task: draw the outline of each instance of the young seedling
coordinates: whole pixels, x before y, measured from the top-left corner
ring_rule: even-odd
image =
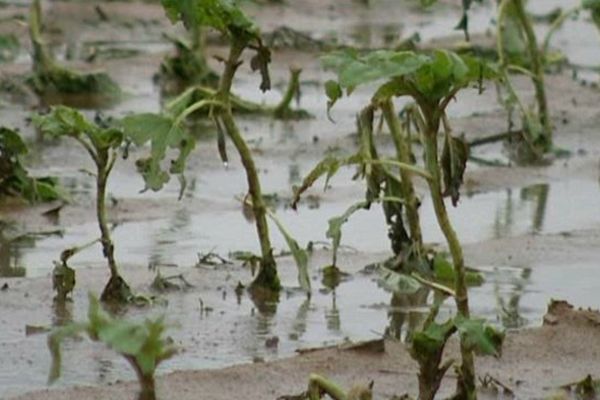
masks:
[[[106,199],[107,182],[118,156],[117,150],[124,141],[124,135],[121,130],[114,128],[106,128],[91,122],[81,113],[68,107],[58,106],[46,115],[38,115],[34,117],[34,122],[41,131],[54,137],[70,137],[79,143],[90,156],[96,167],[96,215],[100,231],[103,254],[107,260],[110,271],[110,278],[102,293],[101,300],[108,302],[127,302],[131,297],[131,291],[128,285],[120,275],[114,253],[114,246],[107,220]]]
[[[333,265],[336,266],[336,255],[340,240],[342,226],[355,211],[369,208],[373,202],[381,202],[389,229],[388,233],[393,251],[398,260],[394,269],[401,269],[408,273],[420,264],[425,255],[422,239],[418,209],[420,205],[413,183],[413,175],[429,176],[426,171],[414,165],[410,136],[400,120],[391,99],[377,99],[377,93],[385,88],[379,88],[368,106],[358,115],[357,124],[360,144],[358,153],[345,159],[329,157],[323,160],[307,176],[300,187],[296,189],[292,206],[295,207],[301,195],[322,176],[327,175],[327,182],[342,166],[359,165],[359,175],[366,181],[366,200],[352,206],[341,216],[331,220],[327,236],[333,240]],[[381,110],[382,118],[390,131],[396,155],[393,159],[380,156],[375,140],[374,117],[377,110]],[[385,59],[393,53],[375,52],[366,56],[382,62],[381,69],[368,71],[359,67],[343,78],[347,87],[354,87],[362,83],[360,76],[372,76],[380,74],[384,78],[389,72],[387,64],[394,64],[394,59]],[[326,85],[326,92],[330,99],[328,110],[332,108],[338,98],[342,96],[342,88],[336,81],[328,81]],[[338,53],[323,58],[323,63],[326,68],[335,70],[342,67],[347,60],[340,57]],[[408,230],[404,224],[408,221]]]
[[[33,76],[28,80],[34,91],[44,98],[52,100],[61,100],[61,95],[75,95],[98,96],[95,100],[99,103],[111,102],[120,97],[121,91],[119,87],[107,74],[99,72],[86,74],[82,74],[63,67],[57,64],[50,50],[44,42],[42,35],[43,24],[42,19],[42,12],[40,0],[32,0],[29,18],[29,30],[33,51]],[[67,103],[69,98],[64,98]]]
[[[28,149],[25,143],[16,131],[4,127],[0,127],[0,201],[3,196],[20,197],[32,203],[51,201],[64,198],[62,191],[59,187],[57,180],[52,177],[45,177],[37,178],[31,177],[25,168],[22,163],[22,158],[28,153]]]
[[[538,162],[542,160],[544,155],[553,150],[553,131],[544,80],[544,54],[539,47],[536,34],[531,19],[526,10],[524,0],[498,0],[497,25],[497,48],[499,69],[502,76],[501,83],[507,92],[508,96],[504,101],[506,107],[511,111],[516,105],[521,116],[522,126],[522,137],[517,139],[517,150],[522,154],[517,154],[517,161],[524,163]],[[510,76],[510,72],[518,72],[530,77],[535,90],[536,110],[530,110],[523,102],[518,95],[512,84]],[[525,142],[526,146],[522,148],[518,147],[520,142]]]
[[[61,344],[66,338],[74,337],[84,333],[92,340],[101,342],[124,357],[135,371],[140,387],[138,400],[153,400],[157,399],[155,387],[155,372],[160,363],[176,355],[176,349],[171,339],[163,337],[166,329],[163,316],[153,321],[148,319],[143,322],[132,322],[125,320],[114,319],[102,309],[96,297],[89,294],[88,322],[74,323],[56,329],[48,336],[48,344],[52,357],[52,363],[49,376],[49,383],[56,381],[60,376],[62,363]]]
[[[361,55],[354,51],[335,52],[328,56],[328,65],[337,74],[338,80],[328,83],[330,102],[335,103],[346,89],[350,93],[356,86],[376,81],[386,80],[373,97],[372,104],[383,104],[397,97],[409,97],[416,103],[409,111],[410,120],[417,128],[424,151],[424,169],[412,165],[410,172],[416,172],[427,181],[437,221],[445,237],[452,257],[454,272],[453,288],[443,292],[451,294],[455,299],[460,321],[471,321],[467,289],[467,275],[461,245],[449,219],[444,198],[449,196],[456,207],[468,155],[468,146],[464,140],[453,135],[446,113],[446,108],[459,92],[470,84],[492,76],[493,70],[473,58],[461,57],[451,52],[437,50],[427,54],[417,54],[410,52],[379,51]],[[461,335],[461,353],[462,361],[457,382],[457,398],[476,398],[473,350],[466,335]],[[443,127],[443,152],[438,152],[438,136]]]

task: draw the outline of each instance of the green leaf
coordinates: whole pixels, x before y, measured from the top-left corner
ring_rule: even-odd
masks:
[[[146,375],[153,375],[158,364],[174,355],[176,351],[170,339],[162,337],[166,328],[163,317],[142,322],[134,322],[113,318],[102,309],[97,298],[89,294],[88,322],[82,323],[75,323],[56,329],[49,335],[48,344],[52,357],[52,365],[50,371],[49,381],[52,382],[60,376],[61,360],[60,344],[67,338],[86,332],[92,340],[100,341],[129,360],[134,360],[140,370]]]
[[[126,138],[140,146],[150,141],[151,149],[149,157],[138,160],[136,164],[145,181],[146,186],[144,190],[150,189],[154,191],[161,190],[166,183],[170,180],[169,173],[183,175],[188,156],[195,147],[195,139],[177,124],[175,120],[169,116],[147,113],[129,116],[120,121]],[[177,158],[171,161],[171,165],[168,171],[163,169],[161,165],[169,149],[178,149],[179,153]]]
[[[415,332],[412,339],[411,356],[421,364],[428,364],[432,359],[436,359],[442,352],[448,339],[456,329],[453,319],[443,324],[439,324],[433,321],[424,331]]]
[[[0,127],[0,156],[8,158],[8,157],[19,156],[27,154],[28,152],[27,146],[20,136],[16,131],[9,129],[5,127]]]
[[[247,39],[247,40],[259,38],[260,31],[253,22],[243,12],[233,0],[162,0],[162,5],[165,10],[167,15],[172,22],[182,21],[187,28],[196,27],[210,27],[230,36],[239,39]]]
[[[298,271],[298,281],[301,287],[305,292],[310,294],[311,290],[311,285],[308,270],[308,255],[305,249],[301,248],[295,239],[294,239],[274,213],[269,210],[268,213],[269,217],[274,221],[280,232],[283,236],[294,258]]]
[[[54,382],[60,377],[62,365],[62,358],[61,345],[64,340],[68,338],[75,337],[87,331],[88,327],[88,324],[82,323],[74,323],[56,329],[51,332],[48,337],[47,342],[48,347],[51,354],[51,365],[48,380],[49,385]]]
[[[328,155],[314,167],[312,171],[305,177],[300,187],[295,189],[293,198],[291,204],[293,209],[295,210],[302,194],[307,190],[318,180],[324,175],[326,175],[325,190],[329,181],[337,172],[340,167],[348,165],[357,164],[361,157],[356,155],[343,159]]]
[[[435,280],[454,286],[456,275],[454,268],[452,264],[443,253],[437,253],[433,260],[433,267]],[[467,269],[465,278],[467,285],[476,286],[483,284],[484,279],[481,273],[474,269]]]
[[[408,275],[394,271],[385,267],[380,266],[378,270],[380,276],[378,280],[379,284],[385,289],[398,294],[403,294],[410,295],[415,293],[423,286],[416,279]]]
[[[492,68],[487,67],[483,62],[472,57],[462,57],[452,52],[444,50],[435,50],[427,54],[419,54],[409,51],[397,51],[379,50],[361,54],[354,50],[343,50],[334,52],[322,57],[323,66],[337,74],[338,82],[341,89],[346,89],[349,93],[357,86],[382,80],[387,80],[376,92],[375,99],[388,98],[393,95],[398,96],[407,95],[424,97],[434,102],[452,94],[457,90],[467,86],[470,82],[487,77],[493,77]],[[330,84],[331,100],[336,98],[335,88]]]
[[[366,209],[371,203],[364,201],[362,201],[355,204],[350,207],[340,216],[332,218],[328,222],[328,229],[326,233],[326,237],[332,240],[333,266],[336,266],[337,262],[337,252],[339,248],[341,242],[342,230],[342,226],[347,222],[351,215],[352,215],[359,210]]]
[[[341,87],[336,81],[332,80],[328,80],[325,84],[325,91],[328,98],[327,109],[328,116],[331,109],[339,99],[343,96],[343,92]]]
[[[443,174],[444,188],[443,196],[451,196],[453,206],[457,206],[460,195],[459,189],[462,184],[467,162],[469,155],[469,145],[464,139],[454,137],[447,132],[445,139],[441,160],[441,165]]]
[[[94,134],[98,129],[95,125],[90,122],[82,113],[72,108],[64,106],[58,106],[53,108],[49,114],[43,115],[34,115],[33,120],[35,124],[41,131],[54,137],[69,136],[80,136],[84,134]]]
[[[458,330],[464,343],[479,354],[484,355],[489,355],[497,357],[501,355],[501,349],[504,337],[504,333],[496,330],[491,326],[485,323],[485,321],[481,319],[468,319],[458,314],[454,319],[454,323]]]
[[[429,60],[427,56],[408,51],[395,52],[397,51],[379,50],[362,55],[354,50],[344,50],[331,53],[321,58],[324,69],[332,70],[338,75],[338,79],[340,86],[347,89],[351,89],[359,85],[409,74],[417,70]]]

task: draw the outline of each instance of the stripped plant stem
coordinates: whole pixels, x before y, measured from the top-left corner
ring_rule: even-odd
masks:
[[[238,128],[234,120],[231,108],[230,92],[235,74],[240,62],[240,57],[247,45],[233,37],[228,58],[225,62],[225,67],[216,97],[222,106],[213,109],[213,116],[217,124],[224,128],[239,154],[247,176],[248,186],[261,249],[261,265],[257,276],[253,282],[252,287],[266,288],[277,292],[281,287],[277,272],[276,265],[270,240],[266,211],[266,206],[263,198],[257,170],[249,148]]]

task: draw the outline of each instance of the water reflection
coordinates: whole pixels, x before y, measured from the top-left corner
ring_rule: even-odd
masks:
[[[412,338],[413,333],[421,328],[427,316],[427,312],[425,311],[428,307],[428,297],[431,291],[427,288],[423,287],[413,294],[401,294],[393,293],[390,303],[390,308],[388,314],[389,324],[385,332],[387,337],[409,342]]]
[[[335,289],[331,293],[331,306],[325,309],[325,317],[327,330],[333,333],[337,333],[341,332],[341,320],[340,313],[339,309],[337,305],[337,295]]]
[[[10,278],[26,276],[26,269],[22,265],[23,250],[32,249],[35,245],[35,241],[32,237],[26,236],[12,238],[5,234],[6,226],[0,226],[0,277]]]
[[[493,282],[496,301],[498,319],[503,327],[509,329],[524,327],[528,321],[522,315],[520,303],[523,295],[532,275],[532,269],[528,268],[506,269],[501,270],[496,267],[495,272],[496,277]]]
[[[506,189],[506,196],[503,207],[501,206],[497,207],[494,223],[494,238],[502,238],[512,235],[515,225],[521,223],[520,212],[524,208],[532,206],[533,209],[528,213],[531,219],[531,223],[527,230],[530,234],[538,234],[543,231],[550,190],[550,184],[536,184],[519,189],[519,196],[518,200],[513,197],[513,189]]]

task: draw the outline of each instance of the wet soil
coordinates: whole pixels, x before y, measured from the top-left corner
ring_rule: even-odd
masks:
[[[355,150],[354,113],[368,101],[369,89],[360,90],[337,104],[332,114],[336,124],[327,121],[322,83],[330,76],[320,69],[316,49],[281,49],[274,52],[273,69],[275,90],[263,95],[257,90],[259,79],[242,66],[234,91],[253,100],[274,103],[280,99],[290,64],[303,66],[303,93],[299,104],[316,117],[305,121],[277,121],[240,115],[239,122],[254,151],[266,192],[278,196],[276,212],[301,244],[317,242],[310,264],[314,294],[309,301],[296,287],[296,271],[290,256],[278,258],[284,289],[278,304],[255,302],[245,294],[236,296],[235,285],[251,281],[251,271],[238,261],[219,266],[198,266],[199,253],[215,252],[229,259],[232,251],[259,251],[253,226],[239,205],[246,184],[241,165],[234,156],[226,169],[217,156],[214,130],[208,125],[198,128],[202,139],[190,161],[187,176],[189,184],[181,201],[176,200],[180,188],[175,179],[160,193],[139,193],[144,186],[132,163],[148,149],[134,149],[129,159],[118,162],[109,187],[116,254],[124,275],[138,293],[147,293],[158,268],[163,275],[183,274],[194,288],[159,295],[153,306],[121,310],[130,318],[166,314],[173,325],[172,335],[182,352],[161,367],[158,388],[162,398],[237,398],[242,387],[246,398],[267,399],[302,391],[309,372],[320,372],[348,385],[375,379],[376,399],[417,392],[416,367],[401,342],[426,313],[428,293],[412,298],[394,296],[380,288],[374,275],[362,272],[367,264],[384,260],[390,253],[383,215],[379,209],[358,213],[344,228],[339,266],[351,275],[333,291],[322,283],[320,269],[332,262],[325,233],[328,221],[364,196],[360,183],[351,180],[354,170],[341,171],[326,192],[317,185],[295,213],[285,205],[292,188],[328,152],[350,154]],[[573,154],[544,167],[492,166],[470,163],[459,208],[451,209],[451,217],[465,248],[467,263],[483,271],[486,283],[471,290],[473,313],[509,330],[502,359],[478,359],[479,374],[490,374],[517,392],[519,398],[539,398],[589,374],[600,376],[597,314],[567,310],[541,327],[550,298],[566,299],[577,307],[598,307],[600,282],[600,177],[599,92],[588,80],[598,81],[597,74],[584,75],[585,85],[567,69],[546,78],[558,145]],[[58,325],[85,317],[88,291],[100,292],[108,274],[98,245],[72,258],[78,280],[72,303],[64,307],[53,307],[50,270],[63,249],[91,241],[98,235],[91,207],[94,189],[83,169],[92,169],[89,160],[73,143],[42,141],[25,121],[38,100],[31,96],[26,103],[7,102],[0,113],[6,124],[20,127],[34,149],[27,162],[35,173],[58,175],[73,199],[55,214],[58,203],[33,207],[12,203],[0,209],[0,219],[9,225],[1,231],[0,290],[0,398],[43,399],[133,399],[136,388],[129,365],[101,346],[78,340],[66,344],[63,377],[50,392],[45,389],[49,360],[45,334],[26,335],[32,328]],[[171,27],[158,4],[114,2],[101,4],[110,20],[101,22],[92,4],[54,1],[46,6],[57,54],[75,53],[71,64],[110,72],[128,94],[127,98],[102,112],[117,117],[133,111],[157,111],[163,101],[152,79],[168,46],[161,32],[181,33],[180,27]],[[424,12],[407,2],[380,0],[367,10],[354,1],[305,1],[267,6],[248,5],[266,33],[284,25],[309,34],[314,39],[368,47],[388,46],[418,30],[424,42],[434,38],[446,40],[461,11],[453,2],[444,1],[437,10]],[[471,140],[507,130],[506,115],[496,101],[493,86],[481,95],[465,92],[449,109],[456,130]],[[557,34],[556,44],[577,65],[600,66],[600,36],[584,21],[572,22]],[[387,336],[385,354],[331,349],[295,356],[295,350],[379,338]],[[425,240],[444,248],[424,186],[419,186]],[[130,57],[107,59],[98,64],[82,62],[88,45],[140,50]],[[475,148],[476,157],[509,164],[500,143]],[[491,14],[486,7],[475,7],[472,20],[473,32],[485,34]],[[30,69],[26,48],[13,64],[0,65],[3,74],[18,74]],[[531,0],[533,11],[543,13],[564,2]],[[533,91],[526,80],[516,79],[518,90],[531,100]],[[285,250],[285,240],[273,231],[273,244],[277,252]],[[1,9],[2,16],[27,12],[19,5]],[[209,48],[209,54],[225,54],[218,42]],[[442,317],[454,313],[449,301],[442,311]],[[450,375],[442,392],[449,394],[453,385]],[[379,139],[384,146],[390,140],[383,134]],[[23,29],[16,24],[4,29]]]

